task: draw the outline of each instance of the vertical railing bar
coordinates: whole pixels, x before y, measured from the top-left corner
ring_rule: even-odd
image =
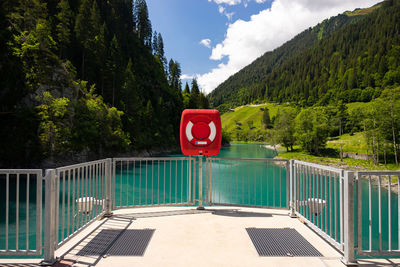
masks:
[[[333,172],[329,171],[329,195],[330,209],[329,213],[330,227],[330,235],[333,239],[333,220],[332,215],[334,206],[332,194],[333,186],[333,180],[332,173]]]
[[[163,179],[164,177],[163,186],[163,203],[166,204],[166,197],[165,193],[166,181],[166,160],[164,160],[164,172]]]
[[[213,201],[213,174],[212,170],[214,169],[212,169],[213,163],[213,159],[211,159],[209,169],[210,167],[210,203],[214,202]]]
[[[66,171],[62,171],[61,170],[60,175],[62,175],[62,206],[61,213],[62,211],[61,220],[61,240],[64,240],[65,238],[65,181],[65,175]],[[61,180],[61,177],[59,177],[59,180]]]
[[[239,200],[239,177],[237,173],[236,174],[236,203],[240,204],[238,203],[240,203]]]
[[[177,190],[178,174],[178,160],[175,160],[175,164],[176,162],[175,167],[175,202],[173,203],[178,203],[177,198]]]
[[[157,173],[158,175],[157,180],[158,178],[157,187],[157,203],[159,206],[160,202],[159,199],[160,185],[159,180],[160,182],[159,176],[160,178],[159,172],[160,174],[160,160],[158,160],[157,169]]]
[[[323,169],[319,169],[317,173],[317,180],[318,188],[317,186],[318,194],[317,192],[318,202],[318,210],[320,205],[322,207],[319,214],[317,219],[318,227],[319,229],[323,230],[322,220],[323,214],[323,188],[322,177]]]
[[[392,250],[391,239],[391,204],[391,175],[389,175],[388,178],[388,248],[390,252]]]
[[[170,176],[169,183],[170,181],[169,186],[169,202],[170,204],[174,203],[172,201],[172,166],[173,164],[171,159],[170,166],[170,173],[169,178]]]
[[[314,213],[312,214],[311,215],[312,221],[315,226],[316,224],[316,218],[315,214],[316,208],[316,178],[315,171],[316,173],[316,168],[311,168],[311,192],[312,208]]]
[[[397,175],[397,182],[398,186],[397,190],[398,194],[397,193],[398,201],[398,217],[397,215],[398,221],[398,250],[400,250],[400,175]]]
[[[320,170],[318,169],[316,169],[316,178],[315,176],[316,182],[316,198],[318,202],[316,203],[318,211],[319,212],[319,206],[323,204],[322,203],[320,204],[320,186],[320,181],[319,183],[320,175]],[[320,224],[319,220],[321,216],[318,216],[320,215],[319,213],[316,217],[316,224],[318,228],[320,228]]]
[[[27,177],[26,194],[26,251],[29,251],[29,181],[30,175],[28,172]]]
[[[18,172],[16,180],[16,251],[18,251],[19,243],[18,245],[19,237],[19,179],[20,175]]]
[[[372,251],[372,190],[371,175],[369,175],[369,251]]]
[[[123,162],[121,159],[120,172],[120,191],[119,193],[120,197],[119,206],[122,207],[122,186],[123,174],[122,170],[123,166]]]
[[[196,163],[197,159],[195,158],[193,158],[193,175],[192,182],[193,186],[192,199],[194,204],[195,204],[196,196],[196,182],[197,168]]]
[[[225,186],[225,191],[224,189],[225,195],[225,202],[228,202],[228,198],[227,194],[228,196],[227,187],[227,172],[226,168],[227,170],[227,165],[225,165],[225,180],[224,178]],[[230,162],[229,160],[230,164],[233,164]],[[250,205],[250,202],[249,203]]]
[[[311,179],[310,178],[310,168],[312,167],[306,166],[305,167],[305,200],[307,205],[305,210],[306,218],[310,220],[310,213],[311,211],[310,206],[308,202],[308,200],[310,197],[311,184],[310,183]]]
[[[75,231],[75,224],[76,216],[75,205],[76,197],[75,193],[76,189],[76,183],[75,178],[76,170],[74,167],[72,175],[72,188],[73,186],[72,195],[72,200],[73,198],[72,205],[72,217],[73,215],[72,222],[72,233],[76,232]]]
[[[142,187],[141,189],[142,177],[141,175],[142,171],[142,160],[140,160],[139,163],[139,205],[142,205],[141,201],[141,197]]]
[[[265,206],[263,204],[263,180],[264,168],[264,164],[260,165],[262,166],[261,169],[261,184],[260,182],[261,190],[261,197],[260,195],[261,206]],[[264,163],[266,162],[261,162]]]
[[[271,167],[269,162],[267,162],[266,180],[266,187],[267,185],[266,192],[266,206],[269,207],[269,175],[268,171],[270,168]]]
[[[308,211],[307,193],[308,187],[307,170],[307,166],[303,165],[302,166],[303,186],[303,190],[302,188],[303,194],[303,214],[307,219]]]
[[[96,216],[101,213],[103,212],[103,207],[105,202],[104,199],[106,199],[102,196],[101,191],[101,187],[102,183],[101,178],[102,177],[101,175],[103,162],[99,163],[98,163],[96,167],[96,186],[97,204],[97,212]]]
[[[100,198],[99,200],[98,191],[98,183],[97,179],[98,175],[98,163],[95,163],[93,166],[93,208],[94,218],[96,217],[98,213],[98,209],[99,205],[98,205]]]
[[[272,178],[273,186],[272,185],[273,190],[271,191],[273,191],[272,202],[272,207],[275,207],[275,167],[273,167],[273,180]]]
[[[70,205],[71,187],[70,181],[71,169],[69,169],[68,172],[68,190],[67,199],[68,197],[67,204],[67,237],[69,236],[70,232],[70,223],[71,215],[70,217],[71,210]]]
[[[5,248],[6,252],[8,250],[8,246],[9,224],[9,173],[7,173],[6,176],[6,212],[5,229]]]
[[[147,180],[148,172],[148,160],[145,160],[146,164],[145,179],[145,205],[148,205],[148,198],[147,194],[148,188],[147,182],[148,178]]]
[[[221,203],[221,180],[222,182],[221,175],[221,160],[219,160],[219,174],[218,189],[219,203]]]
[[[206,158],[206,162],[205,160],[206,166],[206,201],[205,201],[207,205],[209,202],[209,175],[209,160],[207,156]]]
[[[242,180],[241,178],[242,186],[242,203],[244,204],[245,199],[244,194],[245,188],[244,190],[245,185],[244,176],[244,169],[246,168],[242,168],[242,176],[241,174]],[[245,166],[245,163],[242,164]]]
[[[362,251],[362,235],[363,231],[362,214],[362,179],[361,175],[357,174],[357,251]]]
[[[129,186],[130,188],[129,179],[129,160],[127,160],[126,163],[127,163],[126,170],[126,184],[127,182],[126,188],[127,192],[126,193],[126,207],[130,206],[129,205]]]
[[[88,211],[88,194],[89,178],[89,170],[87,165],[84,169],[85,169],[85,194],[84,198],[85,208],[85,225],[87,224],[88,216],[87,209]]]
[[[92,210],[90,204],[91,206],[91,165],[87,165],[87,189],[86,200],[85,202],[87,206],[86,210],[86,214],[87,222],[85,223],[89,223],[91,220],[91,216]]]
[[[289,186],[291,186],[290,183],[290,171],[292,171],[290,168],[290,161],[286,162],[286,206],[289,207],[290,207],[290,195],[289,197],[290,190],[288,190]],[[296,199],[297,199],[296,191],[295,190],[295,186],[292,187],[294,191],[293,192],[295,197],[294,199],[294,203],[297,203]],[[295,175],[295,171],[294,171],[295,166],[293,164],[293,175]],[[294,176],[293,183],[294,181],[294,185],[296,185],[296,181]],[[296,204],[294,204],[295,210],[296,208]]]
[[[136,183],[136,160],[133,160],[133,166],[132,168],[133,180],[132,197],[133,203],[132,205],[134,208],[135,204],[135,197],[136,193],[135,195]]]
[[[230,170],[231,169],[230,190],[230,204],[233,204],[233,188],[232,190],[233,184],[233,166],[234,162],[233,160],[231,166]]]
[[[191,189],[192,191],[191,182],[191,178],[192,176],[191,169],[192,171],[191,167],[192,163],[191,161],[191,157],[189,157],[189,159],[187,161],[188,165],[187,166],[188,173],[187,177],[188,187],[187,196],[188,204],[191,203]],[[164,184],[164,189],[165,187],[165,182]],[[165,173],[165,168],[164,171]]]
[[[335,218],[335,239],[337,242],[338,238],[338,227],[337,218],[338,214],[337,199],[338,192],[337,187],[337,179],[335,175],[334,186],[334,196],[335,212],[334,210]],[[340,177],[339,175],[339,179],[340,181]]]
[[[340,216],[340,244],[343,244],[344,242],[344,205],[346,205],[344,202],[343,193],[344,187],[343,189],[344,183],[344,170],[342,170],[340,175],[339,184],[340,187],[339,190]],[[353,187],[354,185],[354,180],[353,182]]]
[[[381,175],[378,175],[378,202],[379,224],[379,251],[382,251],[382,215],[381,198]]]
[[[302,204],[301,213],[304,215],[302,216],[306,216],[306,205],[307,203],[305,197],[306,180],[305,179],[305,167],[302,163],[300,166],[301,166],[301,195],[303,203]]]
[[[151,195],[151,200],[150,205],[154,205],[154,159],[151,159],[151,185],[150,189]]]
[[[328,184],[327,176],[327,172],[325,171],[322,173],[325,175],[323,175],[325,183],[325,195],[324,199],[326,204],[325,209],[325,218],[324,222],[325,226],[325,231],[327,234],[328,230],[328,202],[328,189],[327,182]]]
[[[277,207],[282,207],[282,168],[279,167],[279,184],[280,188],[279,193],[279,206]]]
[[[36,175],[36,215],[37,213],[36,222],[36,251],[39,252],[41,251],[42,243],[42,186],[43,176],[41,171],[40,173]]]
[[[58,230],[60,226],[59,220],[60,204],[60,181],[61,181],[60,177],[60,173],[57,171],[55,172],[56,176],[56,180],[55,184],[56,188],[56,195],[55,204],[56,202],[55,209],[56,218],[55,229],[55,240],[57,245],[54,247],[58,248],[57,247],[59,240],[59,230]]]
[[[181,203],[183,203],[183,165],[184,167],[183,163],[183,160],[181,160]]]
[[[318,201],[321,201],[321,205],[323,208],[323,181],[322,183],[323,177],[323,170],[319,170],[318,175],[318,180],[319,188],[318,199],[321,199]],[[323,209],[321,209],[321,212],[318,219],[319,227],[322,231],[323,227]]]
[[[77,186],[77,195],[76,199],[79,200],[81,197],[81,167],[77,167],[77,182],[76,180]],[[77,206],[76,217],[76,228],[79,229],[81,224],[81,217],[80,210],[78,210],[79,206]],[[76,201],[77,200],[73,201],[76,202]]]
[[[115,208],[116,204],[116,160],[113,160],[112,163],[113,167],[112,168],[113,175],[112,173],[112,190],[111,188],[112,196],[112,208]],[[105,183],[106,181],[106,176],[109,174],[105,173]],[[106,170],[105,171],[106,173]]]
[[[89,205],[90,213],[89,222],[93,219],[94,215],[94,165],[90,164],[92,165],[89,165],[89,195],[90,207]]]
[[[248,203],[250,206],[251,201],[250,200],[251,193],[250,195],[250,179],[249,172],[247,172],[248,184]],[[248,164],[250,164],[249,162]]]

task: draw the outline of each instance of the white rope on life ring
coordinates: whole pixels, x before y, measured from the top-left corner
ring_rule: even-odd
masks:
[[[210,134],[207,140],[208,141],[197,141],[196,143],[200,145],[206,145],[213,142],[216,136],[216,127],[214,122],[212,120],[208,125],[210,129]],[[189,121],[186,127],[185,134],[186,132],[186,136],[189,142],[191,142],[194,138],[192,134],[192,128],[194,124],[190,121]]]

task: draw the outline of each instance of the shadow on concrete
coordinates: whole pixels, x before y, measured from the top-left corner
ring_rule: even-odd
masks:
[[[241,211],[237,209],[207,209],[207,211],[211,211],[213,215],[223,216],[236,217],[272,217],[272,215],[268,213],[251,212],[247,212]]]

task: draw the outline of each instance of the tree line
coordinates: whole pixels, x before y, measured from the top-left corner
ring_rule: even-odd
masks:
[[[387,89],[382,92],[381,96],[367,105],[355,108],[349,111],[346,105],[341,101],[337,105],[321,106],[302,108],[294,106],[288,106],[279,108],[276,116],[271,119],[265,117],[270,115],[266,112],[263,121],[270,123],[270,129],[267,133],[267,140],[273,144],[280,144],[288,150],[293,151],[293,145],[299,145],[301,149],[312,154],[322,154],[326,146],[328,138],[348,133],[351,135],[357,132],[363,132],[366,140],[368,149],[367,153],[373,155],[373,159],[376,164],[394,162],[397,166],[399,161],[400,121],[400,87]]]
[[[90,154],[97,158],[112,153],[149,149],[155,149],[177,147],[179,143],[179,124],[181,112],[186,107],[199,108],[208,106],[208,100],[198,88],[197,81],[193,80],[191,88],[183,91],[180,79],[181,71],[179,62],[165,57],[162,34],[152,30],[146,0],[62,0],[58,1],[42,0],[6,0],[1,2],[0,21],[0,61],[0,121],[3,126],[0,132],[1,143],[0,161],[9,167],[16,165],[22,166],[33,165],[45,158],[62,156],[66,157],[82,153]]]

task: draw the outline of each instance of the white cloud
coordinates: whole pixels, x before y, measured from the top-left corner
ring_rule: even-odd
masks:
[[[223,4],[232,5],[230,6],[240,4],[242,0],[212,0],[217,4]]]
[[[310,27],[315,25],[325,19],[343,12],[347,10],[372,6],[381,0],[355,0],[351,1],[345,0],[276,0],[272,3],[271,8],[262,11],[256,15],[252,15],[249,21],[238,20],[233,23],[229,24],[224,41],[215,45],[211,52],[210,59],[219,61],[227,57],[227,63],[220,63],[217,68],[213,69],[208,73],[202,75],[198,75],[198,84],[208,93],[215,89],[219,84],[266,52],[275,49],[302,31]],[[216,2],[240,2],[240,0],[213,0]],[[258,2],[264,1],[262,0],[255,0]]]
[[[187,79],[192,79],[196,77],[197,76],[193,75],[184,74],[180,76],[181,81],[182,80]]]
[[[212,1],[219,5],[223,4],[231,6],[241,4],[243,1],[245,5],[246,8],[247,6],[247,2],[249,2],[252,0],[208,0],[208,2],[212,2]],[[266,2],[266,0],[253,0],[257,3],[260,4]],[[220,13],[222,13],[221,11]]]
[[[208,39],[204,39],[199,42],[199,44],[203,45],[208,48],[211,48],[211,40],[207,38]]]
[[[218,10],[220,14],[223,14],[225,10],[226,9],[222,6],[218,6]]]

